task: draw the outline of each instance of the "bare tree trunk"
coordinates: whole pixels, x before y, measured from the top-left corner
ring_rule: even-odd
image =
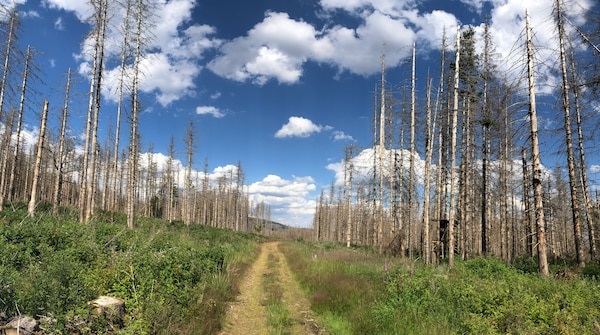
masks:
[[[189,122],[189,127],[187,133],[186,141],[185,142],[187,146],[187,166],[185,180],[186,180],[185,185],[184,210],[184,222],[187,226],[192,223],[192,191],[192,180],[191,173],[193,161],[194,147],[194,138],[195,136],[194,123],[191,118]]]
[[[349,164],[348,171],[348,179],[347,183],[348,187],[347,196],[347,210],[346,237],[346,245],[348,248],[351,246],[352,238],[352,191],[353,159],[353,145],[347,148],[346,155],[346,160]]]
[[[429,79],[427,84],[426,101],[426,118],[425,141],[426,139],[425,148],[425,160],[424,183],[423,217],[423,255],[425,264],[431,264],[431,256],[430,245],[431,245],[429,232],[430,228],[430,169],[432,157],[432,151],[433,135],[435,131],[431,129],[431,103],[430,99],[431,79]]]
[[[107,20],[107,10],[108,4],[106,0],[98,0],[97,4],[98,18],[98,23],[100,31],[97,45],[98,49],[98,56],[94,94],[93,121],[91,139],[90,181],[88,184],[85,217],[87,223],[93,214],[95,205],[94,200],[96,189],[96,173],[98,162],[98,146],[97,141],[98,119],[101,101],[101,90],[104,59],[104,49]]]
[[[569,80],[567,74],[566,54],[564,44],[564,32],[562,12],[560,4],[560,0],[556,0],[557,16],[557,21],[559,36],[559,43],[561,64],[562,82],[562,90],[565,126],[565,137],[567,149],[567,159],[569,175],[569,180],[571,199],[571,207],[573,222],[575,249],[578,265],[582,268],[585,264],[585,259],[583,250],[584,246],[581,228],[581,222],[579,210],[579,205],[577,193],[577,183],[575,163],[572,140],[572,132],[570,116]]]
[[[63,178],[63,168],[64,146],[66,129],[68,113],[68,108],[70,87],[71,81],[71,69],[69,68],[67,75],[67,80],[65,98],[64,106],[62,112],[62,119],[60,133],[59,138],[59,142],[58,151],[56,155],[56,167],[57,173],[55,181],[53,199],[53,206],[52,211],[54,215],[57,215],[61,199],[62,184]]]
[[[409,183],[408,206],[408,217],[407,221],[408,225],[408,237],[409,259],[413,260],[412,230],[412,225],[413,217],[412,219],[414,205],[415,181],[415,110],[416,106],[415,83],[416,48],[416,43],[413,41],[412,60],[411,87],[411,106],[410,129],[410,146],[409,169]]]
[[[378,240],[379,246],[379,254],[383,253],[383,230],[384,222],[383,199],[383,180],[385,144],[385,113],[386,109],[385,90],[385,54],[383,54],[381,62],[382,69],[381,86],[381,99],[379,127],[379,145],[378,149],[379,167],[379,200],[378,204],[379,212]]]
[[[10,148],[11,148],[14,120],[16,116],[16,110],[12,108],[7,124],[5,124],[5,132],[3,137],[4,145],[2,156],[2,165],[1,167],[2,175],[0,179],[0,212],[3,209],[4,199],[6,195],[7,182],[8,182],[6,173],[8,166]]]
[[[34,166],[34,173],[32,183],[30,200],[28,206],[28,216],[33,216],[35,212],[38,182],[40,178],[40,174],[42,158],[45,135],[46,126],[48,113],[48,100],[45,100],[43,109],[38,141],[36,159]]]
[[[31,50],[30,46],[28,46],[23,77],[22,87],[21,94],[16,131],[15,140],[15,144],[13,152],[11,168],[10,177],[7,192],[8,190],[8,197],[9,201],[12,201],[15,192],[14,188],[14,184],[16,175],[16,168],[19,151],[21,136],[20,136],[23,119],[25,96],[27,86],[27,82],[29,70],[29,64],[31,56]]]
[[[93,61],[92,63],[89,96],[87,117],[86,121],[85,140],[83,156],[83,166],[81,171],[82,175],[80,188],[79,209],[79,222],[85,222],[87,200],[88,182],[89,157],[90,155],[90,139],[92,124],[92,119],[94,107],[94,97],[95,99],[94,91],[96,87],[95,83],[97,74],[98,62],[98,56],[101,30],[98,25],[100,22],[98,19],[95,31],[95,39]],[[96,15],[100,16],[98,12]]]
[[[144,4],[143,0],[138,0],[138,11],[136,21],[135,58],[133,68],[132,103],[133,106],[132,111],[130,139],[128,184],[127,199],[127,224],[130,229],[134,229],[136,210],[135,206],[137,200],[135,192],[136,186],[136,181],[138,153],[138,136],[139,100],[139,88],[140,66],[142,51],[142,22],[144,11]]]
[[[112,169],[113,182],[109,209],[113,217],[116,206],[115,201],[116,201],[117,177],[117,172],[119,161],[119,145],[120,139],[121,117],[124,94],[124,78],[126,70],[126,63],[128,51],[130,28],[129,22],[131,13],[131,6],[132,8],[131,0],[127,0],[125,4],[126,14],[125,14],[123,30],[123,39],[121,49],[121,61],[119,77],[118,90],[117,113],[116,117],[114,153],[115,160]]]
[[[438,241],[434,245],[432,257],[432,262],[436,264],[441,255],[441,250],[443,250],[443,242],[440,238],[440,225],[445,214],[445,183],[441,182],[446,169],[443,165],[444,159],[443,151],[444,145],[444,138],[443,133],[445,128],[443,123],[440,105],[445,92],[444,88],[445,84],[446,38],[446,32],[444,28],[443,33],[441,47],[441,56],[440,77],[436,97],[434,115],[434,130],[437,121],[438,127],[438,156],[436,170],[436,212],[438,224],[434,230],[433,228],[434,238]],[[436,132],[432,132],[432,139],[434,135]]]
[[[575,56],[571,54],[571,67],[573,86],[574,101],[575,107],[578,136],[578,143],[580,159],[580,170],[583,193],[584,203],[587,216],[588,233],[590,245],[590,255],[593,262],[596,258],[597,253],[596,236],[594,225],[594,218],[592,214],[592,210],[587,173],[587,166],[585,158],[583,130],[581,118],[579,99],[579,86],[577,80],[575,65]]]
[[[16,37],[17,26],[19,21],[18,20],[18,16],[16,4],[9,13],[10,18],[9,21],[9,29],[6,44],[5,56],[5,60],[3,70],[2,80],[0,83],[0,114],[3,110],[4,106],[4,101],[7,83],[8,74],[10,67],[10,58]],[[0,210],[2,210],[1,206]]]
[[[526,150],[524,147],[522,150],[523,188],[523,197],[525,216],[524,222],[525,228],[525,234],[526,248],[528,255],[534,257],[534,243],[533,241],[535,229],[531,217],[530,194],[529,174],[527,167],[527,157]]]
[[[532,157],[532,167],[533,173],[532,184],[534,192],[538,246],[538,270],[541,276],[549,276],[546,246],[545,226],[543,202],[543,189],[541,181],[541,174],[542,176],[537,125],[537,118],[535,92],[533,60],[533,48],[531,36],[531,29],[529,21],[529,11],[526,9],[526,23],[527,45],[529,97],[530,101],[529,108],[529,114],[531,135]]]
[[[454,233],[456,185],[456,152],[458,112],[459,76],[460,52],[460,26],[457,29],[455,54],[456,52],[455,61],[454,86],[453,108],[452,111],[451,134],[451,147],[450,184],[450,201],[448,229],[448,258],[449,266],[454,266],[454,253],[455,245]]]
[[[10,11],[9,30],[6,43],[5,60],[3,70],[2,80],[0,83],[0,115],[2,114],[7,83],[8,74],[10,66],[10,57],[12,53],[13,45],[18,22],[18,17],[16,8],[16,4],[12,11]],[[11,129],[7,130],[9,134],[7,141],[7,150],[5,153],[3,161],[2,180],[2,186],[0,189],[0,211],[2,211],[4,206],[6,176],[5,174],[8,157],[7,154],[11,139],[10,133],[12,132],[12,120],[11,122]],[[11,197],[10,193],[13,185],[9,184],[8,191],[9,198]],[[17,162],[13,159],[12,166]],[[14,120],[14,111],[11,117]],[[15,146],[18,147],[18,138]],[[28,63],[28,57],[25,62]],[[12,167],[10,171],[14,171]],[[29,55],[29,50],[27,54]]]

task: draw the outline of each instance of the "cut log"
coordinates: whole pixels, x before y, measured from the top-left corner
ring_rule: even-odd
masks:
[[[11,318],[11,321],[4,326],[0,327],[3,331],[3,335],[31,335],[35,334],[40,330],[38,322],[32,318],[27,316],[22,316],[18,317]]]
[[[99,316],[103,316],[110,324],[122,324],[125,313],[125,303],[123,299],[115,297],[107,296],[101,296],[96,299],[88,302],[88,306],[93,309],[94,313]]]

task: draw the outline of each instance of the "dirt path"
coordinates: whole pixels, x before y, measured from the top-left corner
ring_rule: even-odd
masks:
[[[269,242],[261,245],[261,251],[259,257],[248,271],[240,287],[240,294],[235,302],[229,308],[221,335],[264,334],[319,334],[323,333],[314,321],[308,300],[304,296],[302,291],[290,272],[286,259],[278,248],[279,242]]]

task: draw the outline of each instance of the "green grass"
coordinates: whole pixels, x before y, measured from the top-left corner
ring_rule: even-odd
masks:
[[[87,308],[87,302],[101,295],[117,296],[125,300],[127,315],[123,325],[119,325],[119,334],[211,334],[218,330],[228,301],[232,300],[236,293],[235,285],[245,266],[253,261],[257,244],[263,239],[253,234],[236,233],[198,225],[186,226],[180,222],[170,223],[163,220],[140,218],[134,231],[128,229],[123,215],[116,213],[114,223],[110,223],[108,213],[98,213],[89,224],[80,224],[74,211],[65,208],[57,219],[41,209],[36,217],[28,218],[25,204],[15,204],[14,208],[6,208],[0,215],[0,311],[11,317],[20,313],[36,317],[40,315],[49,316],[46,328],[57,333],[106,333],[111,326],[97,319]]]
[[[347,249],[341,246],[303,242],[286,244],[284,250],[289,264],[310,298],[312,307],[320,321],[330,334],[600,334],[600,283],[593,274],[597,267],[590,266],[585,275],[570,279],[541,278],[536,274],[522,270],[523,260],[515,268],[495,258],[480,258],[467,261],[457,261],[452,270],[445,266],[426,266],[418,262],[411,263],[407,260],[390,259],[368,250]],[[564,264],[552,267],[556,269],[565,269]]]
[[[288,308],[282,303],[283,295],[283,290],[280,283],[280,276],[277,271],[278,267],[277,263],[281,261],[276,255],[269,254],[267,262],[267,273],[264,275],[262,285],[266,298],[265,304],[267,312],[267,322],[270,328],[270,334],[277,335],[289,334],[288,330],[292,322]]]

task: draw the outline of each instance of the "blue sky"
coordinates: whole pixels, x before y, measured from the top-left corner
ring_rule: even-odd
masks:
[[[380,78],[380,57],[385,47],[388,85],[398,87],[409,78],[408,58],[414,41],[418,48],[418,87],[423,92],[427,70],[437,76],[439,47],[443,29],[455,33],[457,25],[471,24],[480,32],[484,16],[489,16],[500,68],[516,78],[524,74],[524,68],[515,69],[508,64],[520,59],[525,7],[530,9],[541,60],[557,58],[543,47],[554,44],[554,31],[551,25],[551,1],[527,0],[252,0],[154,0],[157,6],[151,51],[143,63],[141,134],[143,151],[153,144],[156,160],[164,163],[171,135],[175,138],[177,158],[185,162],[185,135],[190,119],[194,120],[197,136],[194,170],[202,171],[205,157],[212,175],[228,171],[241,162],[251,198],[255,202],[264,201],[270,205],[273,219],[285,224],[307,227],[311,224],[316,200],[321,190],[336,181],[345,147],[353,144],[365,149],[372,143],[373,91]],[[86,70],[89,57],[83,42],[91,27],[81,21],[91,13],[85,0],[17,0],[22,16],[20,44],[31,44],[37,52],[35,60],[41,71],[34,100],[50,99],[52,113],[58,115],[62,104],[67,68],[76,72],[71,105],[70,133],[76,137],[82,133],[87,103],[85,92],[89,89]],[[108,58],[100,124],[100,136],[104,138],[115,121],[114,89],[119,37],[114,28],[109,35]],[[575,23],[582,24],[582,14],[594,5],[594,0],[577,0],[568,7]],[[548,68],[539,68],[542,93],[550,93],[555,77]],[[32,105],[26,121],[34,135],[39,106]],[[597,155],[588,160],[594,171],[600,170]],[[121,25],[115,13],[113,27]],[[452,49],[454,33],[448,33]],[[123,134],[128,134],[128,124],[124,124]]]

